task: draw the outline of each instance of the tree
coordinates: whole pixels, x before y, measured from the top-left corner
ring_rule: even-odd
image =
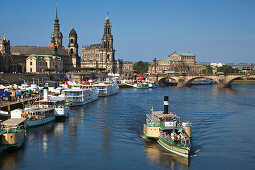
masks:
[[[240,71],[236,68],[231,67],[233,66],[227,65],[223,65],[222,67],[218,67],[217,70],[217,72],[223,72],[224,74],[229,73],[237,73]]]
[[[146,62],[138,61],[140,62],[136,62],[133,67],[135,71],[136,69],[137,73],[142,74],[149,72],[148,71],[149,64],[150,63]]]
[[[213,74],[213,69],[209,64],[208,66],[207,64],[206,69],[202,70],[202,74]]]

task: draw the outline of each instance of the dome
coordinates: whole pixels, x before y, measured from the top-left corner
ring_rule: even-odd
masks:
[[[69,38],[71,36],[77,36],[77,34],[75,30],[74,31],[74,27],[72,27],[72,29],[69,34]]]
[[[108,23],[110,19],[108,15],[108,9],[107,11],[107,15],[105,19],[106,22]]]
[[[109,21],[110,19],[108,16],[108,14],[105,19],[105,21]]]

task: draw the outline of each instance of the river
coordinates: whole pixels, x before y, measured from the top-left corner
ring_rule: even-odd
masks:
[[[233,85],[231,89],[218,89],[213,85],[207,86],[197,86],[189,88],[180,88],[172,87],[168,88],[146,89],[121,89],[119,93],[112,96],[100,98],[95,102],[79,107],[72,108],[70,112],[70,117],[65,120],[58,120],[49,124],[31,129],[27,132],[27,138],[23,146],[17,151],[6,151],[0,154],[0,169],[254,169],[255,163],[255,153],[253,149],[255,148],[255,85]],[[145,116],[153,105],[154,110],[163,110],[163,96],[169,95],[169,100],[170,110],[181,116],[182,120],[191,121],[193,126],[192,133],[192,155],[189,160],[173,154],[165,150],[154,141],[146,141],[143,137],[143,133],[142,128],[145,121]]]

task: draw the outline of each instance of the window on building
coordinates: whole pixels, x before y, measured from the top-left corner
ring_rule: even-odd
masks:
[[[73,49],[72,50],[71,48],[70,53],[73,54]]]
[[[30,72],[32,72],[32,68],[30,68]]]
[[[71,39],[71,43],[73,43],[73,39]]]
[[[30,65],[32,65],[32,61],[30,61]]]

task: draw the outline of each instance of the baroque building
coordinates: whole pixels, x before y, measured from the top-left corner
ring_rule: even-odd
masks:
[[[51,34],[51,42],[49,46],[48,47],[34,46],[13,46],[9,49],[11,49],[12,56],[15,56],[17,59],[17,56],[24,58],[25,55],[27,57],[26,58],[31,55],[46,56],[55,56],[60,57],[63,62],[63,69],[59,69],[64,71],[68,71],[73,67],[80,67],[80,58],[78,55],[78,51],[77,34],[73,27],[69,34],[69,43],[67,48],[64,47],[62,43],[63,37],[63,35],[60,30],[60,26],[58,17],[57,8],[56,9],[56,16],[54,24],[54,30]],[[26,66],[28,66],[27,64],[26,62]],[[26,71],[29,69],[25,69]]]
[[[201,70],[205,69],[205,66],[202,64],[195,61],[196,56],[194,54],[188,53],[177,53],[175,52],[170,55],[169,55],[167,59],[159,60],[154,59],[154,60],[149,66],[148,72],[151,73],[177,73],[181,72],[182,73],[193,74],[197,74],[201,73]]]
[[[119,70],[122,70],[116,67],[118,66],[122,66],[122,61],[116,61],[115,58],[115,50],[113,47],[113,36],[111,32],[111,27],[110,19],[108,15],[108,11],[107,10],[107,15],[105,19],[104,28],[104,32],[100,44],[85,45],[82,49],[82,56],[81,67],[84,68],[101,68],[110,73],[119,73]]]
[[[63,70],[63,62],[61,58],[61,57],[54,56],[48,55],[30,55],[26,60],[26,72],[43,72],[49,70],[55,70],[57,72],[62,72]]]

